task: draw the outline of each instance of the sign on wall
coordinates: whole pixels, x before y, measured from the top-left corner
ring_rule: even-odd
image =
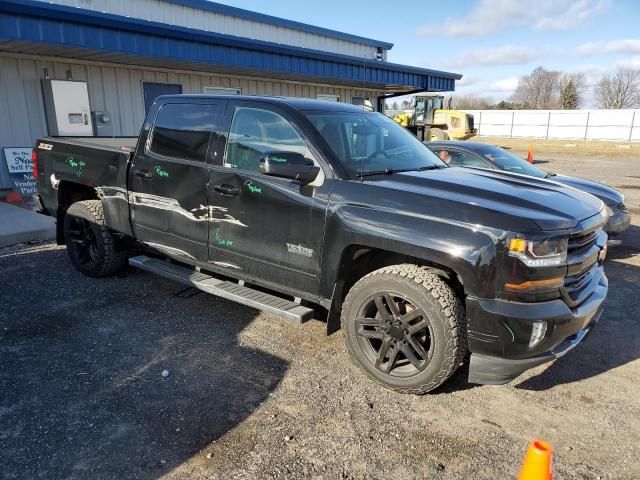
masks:
[[[4,148],[4,155],[10,177],[17,191],[23,196],[30,196],[36,193],[36,183],[33,174],[33,167],[31,157],[33,148],[22,148],[18,147],[14,148],[9,148]]]

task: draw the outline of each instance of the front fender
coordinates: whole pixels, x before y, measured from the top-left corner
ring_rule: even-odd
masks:
[[[429,215],[364,205],[343,204],[334,206],[331,210],[327,221],[325,238],[333,239],[325,245],[323,260],[324,273],[321,286],[321,294],[327,298],[331,297],[334,285],[339,279],[342,254],[351,244],[388,251],[417,258],[426,262],[446,267],[456,273],[463,284],[466,294],[484,298],[495,298],[498,277],[497,258],[497,248],[507,235],[504,231],[454,221]]]

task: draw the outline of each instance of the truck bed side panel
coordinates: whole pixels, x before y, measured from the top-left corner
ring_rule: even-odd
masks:
[[[44,138],[38,140],[36,146],[40,176],[39,190],[45,207],[50,215],[57,217],[59,202],[59,193],[69,183],[86,186],[95,190],[97,197],[102,200],[107,225],[114,230],[132,236],[129,215],[129,207],[127,197],[127,169],[132,153],[130,149],[121,148],[104,145],[94,145],[69,139]]]

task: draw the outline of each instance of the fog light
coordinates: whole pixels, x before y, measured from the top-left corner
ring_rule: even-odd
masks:
[[[530,337],[529,348],[531,349],[538,345],[543,338],[546,332],[547,326],[545,321],[538,321],[533,324],[531,338]]]

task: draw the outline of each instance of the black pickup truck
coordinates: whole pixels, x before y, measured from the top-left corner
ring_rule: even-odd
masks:
[[[151,108],[138,139],[100,139],[40,138],[34,152],[34,173],[38,179],[40,211],[57,218],[59,244],[66,244],[72,263],[84,274],[96,277],[112,274],[130,264],[204,291],[301,322],[325,312],[329,334],[342,328],[349,353],[368,376],[399,392],[423,393],[439,386],[470,356],[469,382],[504,384],[530,368],[560,357],[577,345],[599,319],[609,284],[603,270],[607,238],[602,229],[608,216],[601,200],[549,181],[506,173],[448,167],[414,136],[385,116],[350,105],[301,99],[186,95],[159,97]]]

